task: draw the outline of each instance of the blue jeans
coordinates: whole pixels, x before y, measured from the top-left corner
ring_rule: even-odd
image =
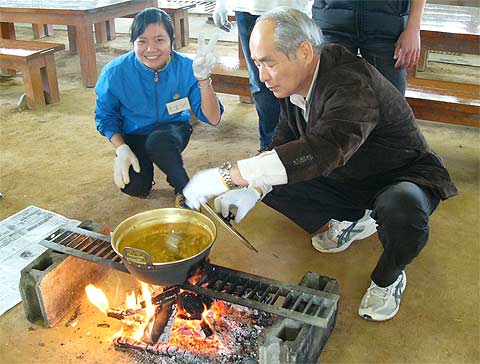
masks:
[[[373,25],[367,22],[372,20],[374,15],[368,15],[360,1],[356,13],[355,21],[350,24],[338,24],[340,20],[332,17],[339,16],[339,12],[347,10],[337,10],[338,12],[331,14],[324,8],[321,1],[315,0],[312,10],[312,18],[322,30],[325,43],[329,44],[333,43],[342,45],[355,55],[360,51],[361,56],[370,63],[404,95],[406,88],[406,70],[395,68],[394,52],[399,34],[401,35],[403,18],[397,18],[395,23],[399,28],[396,35],[389,31],[385,31],[383,34],[372,30]],[[382,20],[378,19],[377,23]]]
[[[278,100],[259,78],[258,70],[251,57],[249,46],[250,35],[258,16],[243,12],[235,12],[240,41],[246,60],[249,77],[250,86],[259,120],[260,150],[268,147],[271,143],[275,128],[278,123],[280,109]]]
[[[386,186],[374,186],[362,188],[327,177],[319,177],[312,180],[289,185],[275,186],[272,192],[266,195],[262,201],[290,219],[308,232],[313,234],[331,219],[350,221],[356,221],[364,215],[366,209],[372,209],[371,217],[376,220],[378,235],[384,249],[371,276],[372,280],[379,286],[385,287],[394,282],[400,273],[420,252],[427,243],[429,235],[429,217],[437,207],[440,200],[428,189],[407,181],[399,181]]]
[[[131,196],[146,197],[150,192],[154,178],[154,173],[153,164],[155,164],[162,172],[166,174],[167,181],[174,189],[175,194],[181,193],[188,182],[189,178],[184,168],[181,154],[189,142],[190,136],[192,132],[192,128],[189,123],[181,122],[176,123],[170,123],[159,126],[147,135],[123,135],[124,140],[130,147],[137,157],[139,161],[141,169],[140,173],[136,173],[131,166],[129,171],[130,183],[124,187],[121,191]]]

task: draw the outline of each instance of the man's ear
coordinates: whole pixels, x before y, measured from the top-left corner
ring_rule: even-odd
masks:
[[[312,61],[314,52],[313,53],[313,48],[310,42],[306,40],[305,40],[300,43],[300,44],[297,50],[297,58],[299,57],[307,63],[309,63]]]

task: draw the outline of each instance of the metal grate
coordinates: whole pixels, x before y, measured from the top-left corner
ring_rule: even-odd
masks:
[[[67,227],[58,229],[40,242],[40,244],[48,248],[100,264],[108,266],[124,272],[129,272],[121,262],[121,258],[112,248],[109,236],[74,227]]]
[[[198,274],[199,280],[195,283],[184,283],[180,287],[197,293],[255,309],[275,314],[326,329],[329,323],[334,318],[339,297],[337,294],[279,281],[206,263]],[[39,243],[47,248],[111,267],[129,273],[121,261],[121,257],[117,255],[111,246],[109,236],[74,227],[59,228]]]
[[[202,270],[202,278],[195,284],[184,284],[183,288],[219,299],[290,318],[312,325],[326,328],[336,312],[339,295],[270,279],[210,264],[206,264]]]

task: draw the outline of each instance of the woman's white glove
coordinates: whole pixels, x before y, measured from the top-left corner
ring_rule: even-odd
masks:
[[[227,0],[217,0],[213,14],[213,19],[216,26],[225,31],[228,32],[231,30],[232,26],[231,22],[228,21],[228,13]]]
[[[135,172],[139,173],[141,170],[139,162],[136,156],[127,144],[123,144],[116,149],[116,153],[117,157],[115,158],[114,167],[114,182],[119,188],[123,188],[130,183],[129,172],[130,165],[132,166]]]
[[[209,78],[212,72],[212,70],[216,62],[216,58],[212,52],[218,40],[219,34],[214,34],[210,40],[207,46],[205,46],[205,37],[203,33],[200,33],[198,37],[198,44],[197,53],[192,65],[195,78],[198,80],[204,80]]]
[[[201,204],[207,202],[211,198],[219,195],[229,190],[224,183],[218,167],[197,172],[183,190],[183,194],[186,200],[186,204],[191,208],[199,210]]]
[[[214,202],[216,212],[220,213],[221,211],[222,216],[226,218],[229,214],[230,208],[235,207],[238,209],[235,215],[235,222],[239,223],[256,204],[261,197],[259,192],[255,188],[251,187],[246,187],[248,188],[243,188],[229,191],[215,199]]]

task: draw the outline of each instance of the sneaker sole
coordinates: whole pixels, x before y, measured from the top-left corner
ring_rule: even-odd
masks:
[[[396,308],[396,310],[389,315],[384,317],[375,319],[368,315],[359,313],[360,316],[364,319],[368,321],[380,322],[387,321],[393,318],[398,313],[400,306],[401,300],[400,302]],[[406,276],[405,274],[404,283],[402,288],[402,292],[401,297],[403,297],[403,294],[406,288],[406,283],[407,281]]]
[[[353,239],[349,242],[337,248],[328,249],[324,249],[323,247],[317,245],[317,243],[312,240],[312,246],[318,251],[324,253],[336,253],[341,252],[349,248],[350,245],[355,241],[364,239],[372,235],[377,231],[376,224],[377,223],[373,224],[367,225],[367,227],[364,231],[360,233]]]

